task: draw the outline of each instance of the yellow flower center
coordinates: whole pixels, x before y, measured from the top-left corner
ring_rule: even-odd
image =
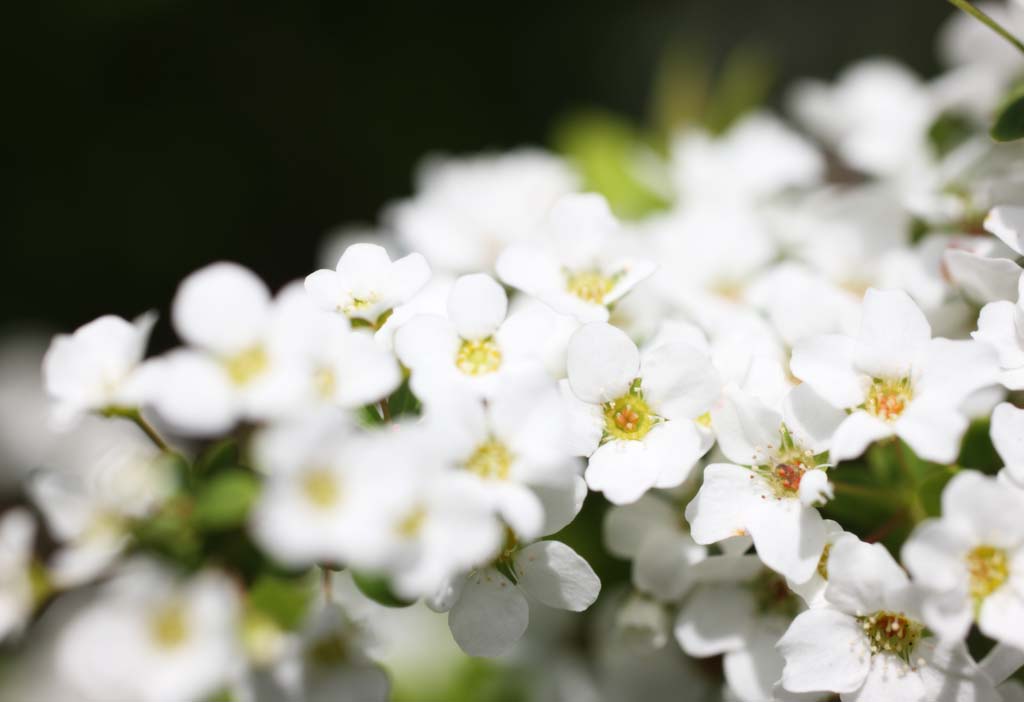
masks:
[[[325,469],[315,469],[306,472],[302,479],[302,488],[304,496],[315,506],[322,509],[330,508],[338,502],[340,495],[339,487],[335,476],[329,471]]]
[[[409,539],[414,537],[420,533],[425,523],[427,515],[426,510],[421,507],[417,507],[411,511],[397,524],[396,529],[399,536]]]
[[[637,388],[638,383],[634,382],[634,388],[624,395],[604,405],[605,425],[605,437],[624,440],[637,440],[642,439],[659,419],[652,411]]]
[[[500,367],[502,360],[501,350],[492,338],[488,338],[479,340],[464,340],[457,353],[455,361],[456,366],[459,370],[468,375],[480,375],[495,372]]]
[[[967,555],[967,563],[970,581],[970,593],[976,607],[980,607],[982,601],[1004,584],[1009,576],[1008,556],[1004,549],[983,545],[975,548]]]
[[[160,608],[150,620],[150,634],[155,643],[162,648],[171,649],[179,646],[185,641],[188,635],[188,625],[184,606],[176,600]]]
[[[336,376],[332,369],[324,367],[317,370],[314,374],[313,382],[315,390],[318,396],[323,399],[329,399],[333,397],[337,386],[336,380]]]
[[[872,655],[883,653],[890,653],[908,662],[915,646],[921,637],[924,628],[922,624],[908,618],[900,613],[885,611],[879,611],[870,615],[857,618],[869,641]]]
[[[876,378],[872,380],[865,402],[864,408],[868,413],[885,421],[894,421],[902,414],[913,395],[909,377],[896,380],[885,380]]]
[[[504,444],[494,439],[490,439],[478,446],[465,465],[468,470],[484,479],[506,480],[508,477],[512,460],[512,455]]]
[[[233,383],[239,386],[243,386],[247,384],[266,370],[269,364],[269,360],[265,351],[261,346],[255,346],[228,358],[224,362],[228,374]]]
[[[585,301],[597,304],[604,304],[604,299],[614,286],[614,278],[595,271],[585,271],[569,273],[567,277],[567,288],[570,293]]]

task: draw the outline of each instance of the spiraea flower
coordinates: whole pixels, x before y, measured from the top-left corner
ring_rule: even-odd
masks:
[[[33,576],[33,544],[36,532],[36,524],[31,514],[23,508],[15,508],[0,514],[0,641],[19,633],[31,614],[35,603]]]
[[[58,423],[65,424],[86,412],[125,407],[136,407],[146,399],[139,370],[156,316],[153,312],[142,315],[133,322],[111,315],[105,315],[79,328],[71,335],[60,334],[54,338],[43,360],[44,383],[49,394],[56,401],[55,412]]]
[[[407,301],[427,283],[430,277],[430,269],[422,254],[413,253],[392,262],[384,247],[372,244],[358,243],[349,246],[341,256],[334,271],[323,269],[310,274],[305,280],[306,290],[317,305],[328,311],[344,314],[356,325],[379,329],[395,307]]]
[[[883,545],[861,543],[856,537],[846,536],[834,543],[828,561],[828,583],[825,596],[830,606],[810,609],[798,615],[777,645],[786,663],[781,675],[782,688],[794,693],[837,692],[842,700],[905,700],[912,702],[998,699],[991,682],[974,664],[962,643],[944,644],[928,634],[919,606],[920,597]]]
[[[825,543],[825,525],[815,506],[828,500],[832,493],[820,455],[827,450],[831,436],[844,418],[843,413],[831,407],[805,384],[789,392],[783,413],[776,412],[763,404],[736,391],[727,393],[725,402],[711,413],[721,451],[737,465],[717,463],[706,467],[702,487],[685,511],[694,539],[700,544],[710,544],[735,536],[750,535],[761,559],[767,565],[797,583],[807,581],[817,568]]]
[[[675,339],[640,351],[624,332],[600,321],[583,325],[571,338],[568,350],[568,379],[564,387],[570,409],[574,446],[580,455],[589,456],[585,478],[591,489],[602,492],[616,505],[635,501],[653,487],[675,487],[683,482],[699,458],[707,452],[714,440],[697,421],[706,414],[720,393],[720,376],[704,353]]]
[[[963,640],[974,620],[985,636],[1023,649],[1024,598],[1019,592],[1019,584],[1024,576],[1024,533],[1017,516],[1024,507],[1024,492],[1008,487],[997,479],[972,471],[965,471],[955,476],[945,488],[942,497],[942,517],[921,522],[902,548],[902,559],[913,577],[927,592],[923,607],[925,624],[938,635],[953,640]]]
[[[625,252],[627,242],[605,199],[600,195],[589,193],[564,196],[552,209],[545,224],[546,237],[535,243],[510,246],[497,260],[497,273],[503,282],[541,300],[557,311],[574,317],[583,322],[608,320],[610,307],[655,271],[653,263]]]
[[[238,600],[231,582],[217,572],[204,572],[183,581],[177,575],[150,561],[133,561],[68,623],[57,644],[56,670],[87,699],[130,699],[152,702],[171,700],[200,699],[216,693],[226,685],[241,659],[237,640]]]
[[[825,335],[806,339],[793,350],[791,371],[830,403],[849,412],[833,435],[829,458],[835,463],[859,456],[872,442],[896,435],[922,457],[937,462],[954,462],[968,421],[959,407],[972,393],[997,381],[997,360],[994,348],[977,342],[932,339],[929,323],[914,302],[903,292],[870,290],[865,294],[859,336]]]

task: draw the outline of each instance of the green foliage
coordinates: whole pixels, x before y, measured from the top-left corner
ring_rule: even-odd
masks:
[[[1024,89],[1018,88],[1010,94],[998,110],[992,127],[990,131],[991,137],[998,142],[1006,142],[1021,139],[1024,135]]]
[[[652,157],[656,155],[649,142],[627,121],[611,113],[597,110],[587,110],[568,115],[557,123],[553,136],[554,147],[573,163],[583,176],[584,189],[599,192],[605,196],[615,213],[624,218],[638,218],[667,207],[669,203],[665,196],[657,192],[646,182],[641,174],[645,155]]]
[[[944,112],[932,124],[927,132],[928,141],[935,155],[940,158],[946,155],[965,142],[976,133],[975,125],[967,116],[953,112]]]
[[[393,419],[404,416],[418,416],[421,412],[421,403],[411,390],[408,378],[406,378],[401,385],[391,396],[388,401],[389,410],[390,414]]]
[[[202,453],[195,461],[193,473],[198,478],[203,478],[225,469],[237,466],[240,460],[238,444],[234,438],[229,438],[213,444]]]
[[[239,468],[230,468],[216,474],[199,488],[194,507],[194,516],[197,526],[204,530],[224,530],[244,526],[249,510],[259,493],[260,486],[257,477],[252,472]]]
[[[315,579],[310,573],[299,577],[291,577],[269,574],[264,574],[257,579],[250,590],[248,604],[254,610],[268,617],[281,628],[288,630],[296,630],[303,624],[309,607],[316,595],[316,586]]]
[[[401,598],[394,593],[387,578],[379,574],[356,571],[352,571],[353,580],[358,588],[367,597],[384,606],[399,608],[412,605],[415,601]]]

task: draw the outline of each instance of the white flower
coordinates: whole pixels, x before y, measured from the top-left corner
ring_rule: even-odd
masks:
[[[377,348],[369,334],[349,331],[347,318],[316,309],[301,288],[289,286],[273,301],[267,288],[253,273],[235,263],[217,263],[195,272],[181,283],[172,308],[174,327],[190,347],[178,349],[152,362],[155,409],[173,428],[184,433],[201,436],[216,435],[231,428],[238,421],[278,418],[299,412],[314,404],[326,402],[351,408],[380,399],[396,388],[402,379],[397,364],[386,350]]]
[[[589,193],[568,195],[559,200],[551,210],[545,223],[546,237],[542,241],[511,246],[497,260],[496,271],[503,282],[538,298],[559,312],[573,316],[582,321],[606,321],[609,315],[608,308],[654,272],[654,266],[651,262],[624,253],[624,236],[605,199],[600,195]]]
[[[724,654],[723,665],[727,684],[736,698],[745,702],[760,702],[771,698],[771,689],[780,676],[783,662],[775,644],[793,617],[801,609],[801,602],[790,591],[781,577],[763,568],[756,556],[717,556],[706,559],[696,567],[701,582],[680,609],[674,631],[676,639],[685,653],[699,658]]]
[[[1024,409],[1020,409],[1009,403],[1002,403],[995,408],[991,416],[990,436],[995,448],[1004,464],[1001,474],[1007,476],[1015,484],[1024,487]]]
[[[137,407],[144,398],[137,371],[144,355],[149,336],[156,319],[155,313],[150,312],[131,322],[112,315],[103,316],[79,328],[72,335],[58,334],[53,340],[43,360],[44,381],[47,391],[56,402],[56,418],[62,425],[86,412],[118,407]]]
[[[674,505],[665,497],[649,492],[632,504],[614,506],[606,512],[603,527],[604,542],[609,552],[615,556],[632,560],[632,582],[637,589],[663,602],[677,601],[687,593],[694,583],[694,566],[707,556],[707,549],[693,541],[683,522],[679,507]]]
[[[586,487],[579,475],[578,460],[569,453],[565,439],[565,411],[555,382],[541,370],[509,374],[486,403],[465,390],[453,389],[446,393],[430,393],[424,405],[425,434],[454,468],[466,471],[479,481],[481,487],[491,499],[495,510],[521,539],[535,539],[541,534],[546,522],[551,523],[542,533],[552,533],[568,523],[580,508],[576,500],[586,495]],[[542,495],[548,498],[549,507],[562,506],[556,513],[546,514]]]
[[[564,543],[544,540],[506,552],[497,564],[472,571],[469,575],[452,582],[427,603],[436,611],[448,611],[449,626],[455,640],[464,651],[473,656],[493,657],[501,654],[521,638],[528,625],[529,611],[526,595],[549,607],[577,612],[585,610],[596,600],[600,590],[600,581],[585,560]]]
[[[944,463],[955,461],[968,421],[959,408],[972,392],[996,382],[997,360],[994,349],[978,342],[932,339],[929,323],[905,292],[870,290],[865,295],[859,336],[825,335],[804,340],[794,349],[790,370],[830,403],[850,412],[833,436],[830,457],[834,464],[860,455],[872,442],[895,435],[901,438],[923,459]]]
[[[826,606],[825,592],[828,582],[828,562],[832,546],[837,540],[847,533],[840,524],[830,519],[823,520],[825,535],[825,544],[817,565],[810,578],[803,582],[787,581],[790,588],[794,593],[801,597],[809,608]]]
[[[963,644],[944,645],[927,636],[918,607],[920,596],[882,544],[865,544],[848,535],[834,542],[829,559],[826,598],[831,606],[808,610],[798,615],[777,645],[785,661],[781,680],[783,688],[794,693],[830,691],[839,694],[842,700],[899,700],[907,702],[953,702],[998,700],[990,683],[971,660]]]
[[[636,501],[651,487],[674,487],[684,482],[696,462],[709,449],[713,439],[695,421],[708,411],[720,392],[719,376],[705,353],[675,339],[640,350],[623,332],[603,322],[585,324],[573,335],[568,348],[568,376],[566,396],[572,413],[574,448],[589,459],[585,477],[590,488],[601,492],[616,505]]]
[[[529,309],[506,317],[508,302],[504,289],[487,274],[472,274],[458,278],[448,294],[447,317],[433,314],[417,315],[400,327],[394,337],[395,353],[404,365],[412,370],[412,389],[420,399],[457,384],[480,396],[486,397],[502,384],[502,380],[508,373],[530,367],[540,367],[544,361],[542,350],[535,337],[536,325],[520,316],[535,314]]]
[[[36,530],[36,525],[31,513],[22,508],[15,508],[0,514],[0,641],[12,635],[19,633],[31,614],[35,603],[31,570],[33,566],[33,548]]]
[[[727,205],[735,203],[755,203],[790,188],[810,186],[818,182],[824,174],[825,165],[823,157],[807,139],[788,128],[780,119],[766,112],[755,112],[742,117],[722,136],[715,138],[703,130],[687,130],[674,136],[671,146],[670,176],[675,189],[683,203],[717,201]]]
[[[430,268],[421,254],[413,253],[392,262],[383,246],[359,242],[348,247],[338,261],[336,271],[321,269],[305,277],[305,288],[316,303],[325,310],[344,314],[352,320],[377,328],[384,322],[383,317],[397,306],[409,300],[427,283],[430,277]]]
[[[736,391],[727,392],[724,404],[712,410],[712,423],[724,454],[738,465],[714,464],[705,468],[703,485],[685,512],[696,542],[710,544],[735,536],[750,534],[762,562],[797,583],[809,580],[818,565],[825,543],[825,529],[823,521],[814,505],[832,496],[825,472],[816,457],[828,448],[831,436],[845,415],[831,407],[804,384],[789,392],[783,415]]]
[[[76,614],[61,632],[56,654],[56,670],[88,700],[137,700],[144,702],[202,699],[226,685],[240,661],[236,629],[238,604],[233,584],[222,575],[207,571],[181,582],[163,567],[148,561],[133,561],[113,580],[107,584],[95,600]]]
[[[964,471],[953,477],[942,493],[942,519],[929,519],[919,524],[903,547],[902,558],[912,576],[928,592],[923,609],[925,622],[939,637],[962,641],[975,619],[983,635],[1024,649],[1024,596],[1020,593],[1024,578],[1024,528],[1018,519],[1024,507],[1024,492],[1010,488],[994,477],[987,477],[975,471]]]
[[[368,532],[382,527],[377,512],[388,502],[387,476],[396,479],[403,476],[391,473],[372,439],[355,435],[345,421],[332,411],[306,416],[265,429],[254,438],[253,450],[256,467],[268,475],[259,499],[250,516],[250,529],[257,543],[282,564],[298,566],[320,563],[346,565],[357,568],[381,567],[386,558],[368,538]]]
[[[991,302],[983,307],[977,321],[978,329],[971,335],[977,340],[988,344],[995,348],[998,354],[1001,371],[1000,382],[1010,390],[1024,390],[1024,341],[1021,336],[1021,330],[1024,330],[1024,295],[1017,302],[1003,301]],[[1020,283],[1024,286],[1024,276],[1020,276]]]
[[[413,198],[397,203],[386,214],[386,218],[397,233],[400,241],[410,250],[421,252],[436,270],[457,274],[492,270],[497,257],[507,245],[531,236],[551,205],[561,196],[577,189],[577,177],[559,157],[534,149],[521,149],[503,154],[488,154],[464,158],[434,156],[424,161],[417,174],[417,195]]]
[[[926,132],[935,116],[935,110],[928,89],[912,71],[901,64],[885,59],[871,59],[859,62],[844,70],[833,85],[814,80],[803,80],[796,85],[790,97],[791,106],[798,119],[810,129],[835,147],[841,157],[852,166],[867,173],[884,176],[907,170],[925,160],[927,156]]]
[[[176,479],[170,461],[134,425],[88,417],[70,433],[63,435],[47,460],[47,467],[33,474],[27,485],[28,492],[44,516],[47,526],[60,545],[53,554],[48,564],[50,579],[59,587],[71,587],[88,582],[106,570],[121,553],[128,541],[131,520],[149,516],[174,492]]]

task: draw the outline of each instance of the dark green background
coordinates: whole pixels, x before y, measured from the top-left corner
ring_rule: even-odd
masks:
[[[927,75],[937,70],[931,42],[937,25],[953,10],[942,0],[700,0],[564,3],[217,2],[210,0],[94,0],[26,3],[0,22],[2,101],[0,132],[3,195],[0,223],[5,252],[0,287],[0,322],[41,319],[67,329],[108,311],[130,316],[150,307],[166,308],[178,280],[192,269],[220,257],[249,264],[275,286],[312,270],[316,244],[324,231],[341,222],[373,220],[382,203],[409,192],[411,167],[429,149],[464,151],[546,142],[553,120],[571,108],[599,105],[641,119],[647,111],[651,79],[659,54],[672,41],[700,41],[718,56],[741,42],[756,41],[776,58],[784,78],[800,75],[832,76],[841,65],[867,54],[899,56]],[[161,344],[170,337],[162,322]]]

